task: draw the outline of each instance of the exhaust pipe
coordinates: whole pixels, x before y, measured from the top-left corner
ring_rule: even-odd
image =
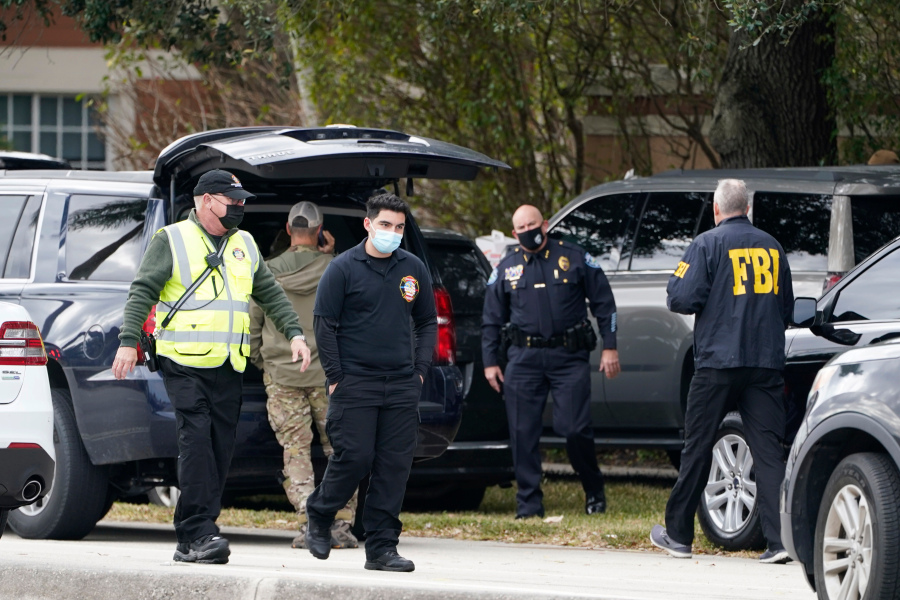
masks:
[[[33,502],[38,498],[42,490],[42,486],[39,480],[33,479],[27,482],[21,493],[22,500],[28,502]]]

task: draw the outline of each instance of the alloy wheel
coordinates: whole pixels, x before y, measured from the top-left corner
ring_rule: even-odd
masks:
[[[753,470],[753,460],[749,447],[743,437],[733,434],[729,434],[720,438],[713,449],[713,460],[707,484],[703,493],[703,501],[710,518],[717,528],[726,533],[735,533],[744,528],[751,517],[757,501],[757,487]]]
[[[822,543],[824,579],[828,597],[837,600],[857,600],[865,597],[868,586],[873,559],[873,524],[868,502],[858,486],[850,484],[841,489],[832,502],[826,519]]]

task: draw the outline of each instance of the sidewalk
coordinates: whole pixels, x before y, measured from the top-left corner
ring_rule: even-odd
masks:
[[[0,599],[108,600],[173,599],[248,600],[321,599],[376,600],[419,598],[430,600],[592,598],[611,600],[769,600],[773,599],[810,600],[815,599],[797,565],[761,565],[755,560],[708,556],[678,561],[658,552],[597,550],[532,545],[401,537],[400,553],[416,562],[415,573],[392,573],[365,571],[363,550],[334,550],[327,562],[314,559],[308,552],[291,549],[292,532],[224,527],[223,532],[231,541],[232,555],[229,565],[196,565],[173,562],[174,532],[170,526],[104,521],[82,541],[37,541],[20,539],[8,530],[0,541]]]

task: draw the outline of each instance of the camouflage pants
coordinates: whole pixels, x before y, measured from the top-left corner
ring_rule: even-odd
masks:
[[[263,373],[263,380],[266,388],[268,419],[279,443],[283,448],[284,473],[285,480],[283,484],[288,498],[297,511],[298,520],[301,525],[307,522],[306,511],[306,501],[315,488],[314,476],[310,449],[313,438],[311,426],[315,423],[325,455],[330,456],[333,450],[325,430],[325,423],[328,404],[325,387],[313,387],[301,388],[281,385],[273,382],[268,373]],[[358,497],[355,493],[345,508],[337,513],[336,518],[352,522],[354,518]]]

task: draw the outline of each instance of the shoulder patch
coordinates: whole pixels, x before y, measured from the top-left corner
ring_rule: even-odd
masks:
[[[585,251],[584,260],[585,264],[589,267],[597,269],[602,268],[601,259],[592,255]]]
[[[497,281],[499,275],[498,274],[498,268],[495,267],[491,273],[489,278],[487,282],[487,285],[491,285]]]
[[[683,278],[687,271],[690,266],[688,263],[681,261],[674,272],[673,275],[680,278]]]

